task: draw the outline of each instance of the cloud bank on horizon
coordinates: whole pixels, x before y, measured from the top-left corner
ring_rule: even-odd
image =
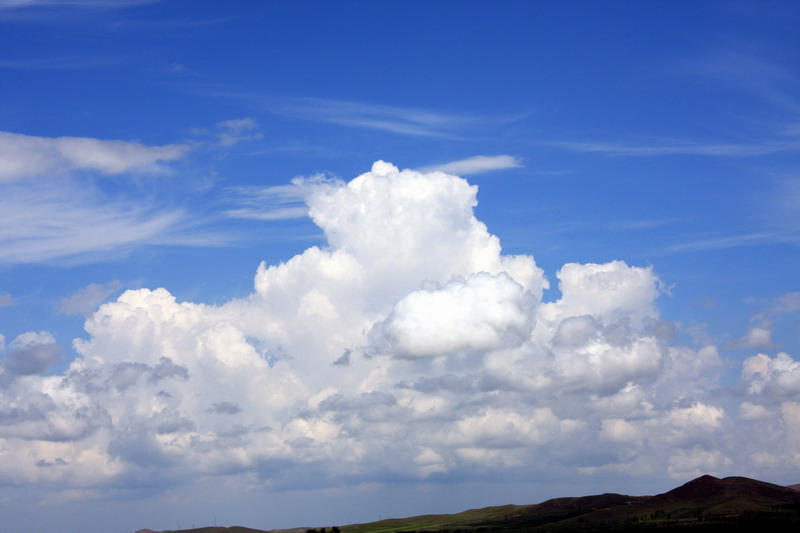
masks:
[[[660,319],[657,301],[663,289],[654,269],[614,261],[602,264],[565,263],[556,275],[560,298],[542,301],[549,282],[531,255],[504,255],[500,241],[474,214],[478,188],[452,173],[404,170],[380,160],[369,171],[348,182],[332,179],[295,180],[313,221],[324,233],[327,245],[310,247],[284,262],[258,266],[251,294],[216,305],[179,301],[165,288],[129,290],[87,316],[85,337],[73,341],[77,356],[63,372],[48,371],[63,355],[49,331],[29,331],[9,340],[0,337],[0,470],[7,486],[33,486],[90,497],[110,487],[181,486],[207,477],[237,479],[272,488],[351,486],[386,479],[431,481],[604,474],[668,475],[678,480],[707,472],[765,472],[800,466],[800,362],[788,353],[754,355],[743,360],[739,385],[725,387],[719,378],[724,366],[713,342],[685,346],[676,341],[675,325]],[[62,312],[81,314],[120,287],[117,281],[62,301]]]

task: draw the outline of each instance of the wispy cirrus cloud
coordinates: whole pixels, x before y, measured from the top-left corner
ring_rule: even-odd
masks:
[[[173,172],[172,164],[194,151],[211,150],[262,136],[252,118],[224,120],[203,133],[212,141],[151,146],[135,141],[109,140],[81,137],[40,137],[0,131],[0,264],[36,263],[53,261],[83,263],[123,255],[138,247],[157,245],[198,246],[218,246],[230,243],[236,237],[211,227],[213,220],[185,208],[169,205],[169,200],[147,193],[135,186],[129,187],[132,176],[137,182],[145,174]],[[95,174],[120,176],[124,178],[102,187],[93,182]]]
[[[659,253],[666,254],[681,252],[698,251],[717,250],[759,245],[791,242],[795,243],[800,242],[800,236],[795,232],[765,230],[728,235],[721,235],[686,239],[685,241],[663,248]]]
[[[184,210],[157,207],[140,200],[119,197],[109,198],[92,189],[67,181],[60,181],[57,187],[44,181],[27,187],[5,185],[0,196],[0,264],[30,263],[63,260],[79,263],[93,260],[99,257],[108,258],[127,253],[137,246],[167,244],[193,246],[212,246],[224,244],[227,239],[222,235],[200,229],[198,222]]]
[[[613,156],[652,156],[675,155],[690,155],[732,157],[750,157],[776,153],[794,151],[800,149],[800,141],[745,144],[741,143],[715,143],[665,142],[641,144],[614,142],[588,141],[549,141],[541,144],[578,152],[595,153]]]
[[[800,78],[795,69],[775,59],[775,50],[762,50],[758,53],[750,50],[725,49],[713,51],[706,55],[681,62],[676,67],[677,71],[688,76],[714,81],[737,91],[747,93],[768,106],[780,111],[782,115],[793,115],[795,119],[800,115],[800,101],[796,95],[800,86]]]
[[[493,126],[511,123],[528,116],[523,114],[499,116],[475,115],[443,112],[398,106],[343,100],[337,100],[307,97],[279,97],[257,94],[222,92],[218,93],[213,92],[209,95],[243,101],[260,111],[283,116],[350,127],[384,131],[401,135],[448,138],[459,138],[466,132],[489,126]]]
[[[447,131],[457,125],[465,122],[465,118],[460,116],[400,107],[349,101],[340,101],[311,98],[293,98],[278,101],[280,111],[308,119],[370,129],[377,129],[402,134],[424,136],[445,136]]]
[[[6,59],[0,60],[0,69],[41,70],[76,70],[98,68],[102,68],[121,63],[119,56],[114,58],[94,55],[78,56],[67,56],[33,57],[24,58]]]
[[[232,187],[227,190],[226,202],[233,206],[223,213],[232,218],[268,221],[301,218],[308,216],[308,209],[305,200],[309,185],[323,180],[323,176],[317,176],[313,178],[295,178],[291,184],[265,187],[250,187],[246,186]]]
[[[105,174],[118,174],[134,170],[157,169],[159,163],[181,159],[191,148],[185,144],[178,144],[158,146],[149,146],[133,141],[109,140],[81,137],[40,137],[8,132],[0,132],[0,182],[41,175],[55,175],[77,170],[95,171]]]
[[[30,23],[52,26],[72,26],[89,22],[93,24],[102,21],[104,25],[111,23],[114,18],[122,18],[119,14],[124,14],[126,10],[130,10],[162,2],[166,0],[0,0],[0,21]]]
[[[425,167],[420,170],[429,172],[432,171],[440,171],[461,176],[472,175],[497,170],[522,167],[522,160],[516,156],[506,155],[487,156],[479,155],[460,160],[453,161],[446,163]]]
[[[642,138],[626,140],[584,139],[560,141],[545,141],[540,144],[577,152],[594,153],[611,156],[629,156],[633,157],[683,155],[718,157],[754,157],[800,151],[800,85],[800,77],[794,69],[783,64],[766,51],[760,54],[726,48],[674,63],[669,70],[669,77],[689,78],[711,84],[718,90],[732,94],[747,95],[751,106],[744,110],[735,107],[726,115],[731,124],[725,137],[704,139],[676,137]]]
[[[64,7],[73,8],[113,9],[158,3],[164,0],[0,0],[0,10]]]
[[[256,121],[251,117],[243,117],[245,118],[231,119],[216,123],[213,128],[193,128],[190,130],[193,134],[212,137],[216,139],[215,144],[220,147],[229,147],[244,141],[261,139],[263,135],[259,130]]]
[[[686,219],[678,218],[665,218],[661,219],[646,219],[623,221],[612,223],[608,227],[614,230],[642,230],[672,225],[679,223],[686,222]]]
[[[782,178],[771,182],[763,193],[748,199],[752,211],[746,215],[750,218],[750,230],[732,231],[707,232],[687,237],[678,242],[659,251],[666,254],[684,252],[728,249],[761,245],[780,244],[800,244],[800,179]]]

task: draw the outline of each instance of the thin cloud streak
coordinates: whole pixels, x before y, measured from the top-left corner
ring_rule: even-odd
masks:
[[[781,243],[797,243],[800,239],[796,232],[774,231],[763,231],[751,233],[690,241],[669,246],[656,252],[661,255],[682,252],[715,250]]]
[[[665,219],[646,219],[623,222],[618,222],[610,224],[609,227],[616,230],[643,230],[660,227],[686,222],[686,219],[678,218],[669,218]]]
[[[453,115],[440,114],[414,109],[349,101],[340,101],[310,98],[289,98],[275,100],[273,109],[278,113],[312,120],[369,129],[375,129],[400,134],[416,136],[445,137],[452,135],[448,130],[454,126],[465,122],[464,118]]]
[[[461,176],[472,175],[497,170],[522,167],[522,160],[517,157],[509,155],[486,156],[480,155],[464,159],[427,167],[420,170],[427,172],[434,171],[440,171]]]
[[[303,218],[308,216],[308,209],[304,207],[287,207],[285,208],[277,208],[269,210],[261,210],[254,208],[242,208],[225,211],[226,215],[232,218],[268,221],[283,220]]]
[[[263,112],[294,118],[358,128],[377,130],[403,135],[443,138],[459,138],[464,132],[482,127],[506,124],[522,120],[527,115],[485,116],[438,112],[404,107],[354,101],[336,100],[306,97],[277,97],[265,95],[240,93],[211,92],[207,95],[244,101]]]
[[[783,113],[797,116],[800,112],[800,101],[794,96],[800,86],[800,80],[793,69],[780,64],[775,61],[752,53],[726,50],[713,53],[706,57],[684,62],[678,66],[679,71],[698,78],[711,79],[725,84],[737,90],[751,94],[766,104],[774,107]]]
[[[755,127],[744,142],[705,142],[687,139],[651,138],[642,142],[628,142],[597,140],[543,141],[538,144],[583,153],[591,153],[619,157],[637,157],[683,155],[742,158],[794,152],[800,151],[800,133],[797,126],[800,115],[800,102],[795,95],[800,87],[800,78],[790,69],[773,60],[769,60],[757,55],[727,50],[678,64],[672,69],[674,74],[714,81],[756,98],[761,115],[753,119],[738,115],[732,116],[737,122],[737,132],[742,130],[741,122],[746,121],[745,129]]]
[[[0,0],[0,10],[6,9],[10,10],[19,9],[50,8],[74,8],[97,9],[117,9],[158,3],[164,0]]]
[[[760,144],[716,144],[670,143],[651,145],[636,145],[621,143],[588,141],[584,142],[556,141],[550,141],[542,144],[578,152],[607,154],[613,156],[649,156],[672,155],[692,155],[730,157],[751,157],[783,152],[788,152],[800,149],[800,142],[791,142]]]
[[[97,194],[63,182],[57,187],[5,187],[0,198],[0,263],[11,264],[45,262],[59,260],[78,263],[94,260],[98,257],[116,257],[138,246],[151,245],[216,246],[224,244],[228,239],[221,234],[203,232],[182,209],[162,209],[120,198],[112,201]]]
[[[750,212],[750,231],[742,231],[737,233],[705,232],[697,234],[693,237],[687,237],[683,241],[656,251],[659,255],[683,252],[716,250],[775,244],[800,243],[800,202],[800,181],[789,179],[782,179],[773,183],[771,188],[766,191],[749,198]]]
[[[225,200],[235,206],[223,212],[230,218],[269,221],[302,218],[308,216],[308,208],[305,203],[304,199],[308,189],[303,179],[295,179],[292,184],[266,187],[232,187],[227,190],[228,198]],[[310,179],[320,181],[321,177]]]
[[[8,59],[0,60],[0,68],[5,69],[36,70],[76,70],[98,68],[102,68],[121,63],[120,58],[97,57],[85,56],[56,56],[52,57],[43,57]]]
[[[201,218],[198,213],[168,206],[156,198],[141,197],[141,190],[128,194],[102,192],[90,182],[94,174],[139,177],[142,173],[153,174],[172,173],[171,164],[193,151],[231,146],[243,141],[262,138],[253,118],[245,117],[218,122],[213,128],[200,132],[214,141],[201,143],[149,146],[138,142],[76,137],[40,137],[0,131],[0,264],[39,263],[53,261],[72,264],[81,264],[123,255],[140,246],[164,245],[208,247],[226,245],[238,239],[235,235],[211,228],[221,217]]]

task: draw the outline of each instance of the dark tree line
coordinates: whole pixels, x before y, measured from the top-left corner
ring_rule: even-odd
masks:
[[[316,529],[310,529],[306,530],[306,533],[328,533],[324,527],[323,527],[318,530]],[[340,529],[336,526],[333,526],[330,531],[330,533],[340,533]]]

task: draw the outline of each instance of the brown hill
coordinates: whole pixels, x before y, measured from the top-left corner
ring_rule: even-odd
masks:
[[[143,530],[135,532],[140,533],[143,531],[153,533],[271,533],[264,530],[250,528],[239,526],[224,527],[220,526],[208,526],[208,527],[174,530],[166,530],[162,532],[150,532],[150,530]]]
[[[706,474],[667,492],[654,496],[631,496],[609,493],[591,496],[556,498],[534,505],[509,505],[470,510],[455,514],[431,515],[389,519],[376,522],[341,527],[342,533],[442,533],[446,532],[479,533],[504,533],[565,531],[584,532],[613,531],[647,531],[658,529],[659,533],[691,527],[693,532],[709,531],[742,532],[765,528],[772,532],[800,532],[800,493],[795,489],[743,477],[717,478]],[[234,526],[230,527],[209,527],[181,530],[180,533],[305,533],[305,528],[267,531]],[[150,530],[141,530],[136,533],[158,533]]]
[[[647,531],[654,529],[663,532],[692,527],[692,532],[709,531],[750,531],[754,525],[768,525],[770,531],[800,531],[800,494],[790,488],[743,477],[730,477],[722,479],[711,476],[702,476],[666,493],[655,496],[630,496],[610,493],[591,496],[558,498],[532,505],[492,507],[464,512],[452,515],[429,515],[342,527],[342,533],[381,533],[474,532],[501,533],[566,531],[583,532],[610,531]]]
[[[708,475],[704,475],[657,497],[666,500],[686,500],[730,498],[740,496],[756,499],[790,502],[798,498],[797,492],[790,488],[744,477],[728,477],[721,479]]]
[[[799,499],[798,492],[789,488],[744,477],[729,477],[721,479],[708,475],[704,475],[666,493],[654,497],[646,503],[650,506],[675,508],[679,505],[692,511],[715,515],[724,514],[737,514],[746,511],[763,511],[777,505],[790,503]]]

